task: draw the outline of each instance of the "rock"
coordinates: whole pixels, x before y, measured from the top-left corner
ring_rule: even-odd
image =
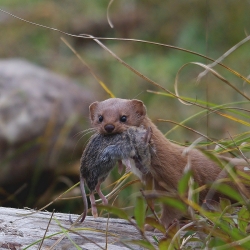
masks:
[[[7,59],[5,60],[0,60],[0,185],[3,186],[22,183],[32,176],[36,170],[52,169],[58,167],[63,162],[65,163],[76,151],[75,147],[79,138],[75,136],[77,133],[89,127],[88,120],[88,105],[95,100],[94,95],[83,87],[77,84],[71,80],[34,65],[26,61],[18,59]]]

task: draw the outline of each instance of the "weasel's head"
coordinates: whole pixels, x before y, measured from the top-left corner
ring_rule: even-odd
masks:
[[[116,98],[111,98],[101,102],[96,102],[92,103],[89,107],[89,115],[91,122],[92,126],[97,129],[98,132],[102,134],[108,134],[121,133],[131,126],[135,126],[139,127],[142,123],[146,115],[146,108],[142,101],[134,99],[132,100]]]

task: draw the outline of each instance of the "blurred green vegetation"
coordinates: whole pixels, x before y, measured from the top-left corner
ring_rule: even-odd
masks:
[[[115,0],[109,10],[109,17],[114,25],[113,30],[109,25],[107,19],[107,8],[110,1],[86,0],[57,1],[45,0],[29,0],[17,1],[1,0],[0,8],[10,12],[17,16],[32,22],[59,29],[72,34],[88,34],[100,37],[125,38],[141,39],[180,47],[217,59],[230,48],[250,34],[250,2],[246,0],[236,1],[231,0],[215,1],[196,0],[162,1],[157,0],[141,1]],[[0,52],[1,58],[20,57],[64,75],[78,80],[81,84],[89,87],[92,91],[102,93],[103,100],[109,97],[91,75],[86,68],[62,41],[59,37],[63,36],[77,51],[99,77],[118,98],[137,98],[144,101],[148,109],[148,114],[158,125],[164,133],[173,127],[173,124],[156,122],[158,118],[180,122],[201,111],[199,107],[183,105],[177,99],[147,92],[147,90],[161,91],[126,68],[93,41],[65,36],[57,32],[26,23],[0,12]],[[179,50],[142,43],[125,41],[101,41],[115,53],[130,65],[151,79],[173,92],[175,78],[178,71],[185,63],[193,62],[210,63],[206,59]],[[203,78],[200,83],[196,85],[196,78],[203,69],[195,65],[190,64],[181,71],[179,78],[179,90],[181,95],[219,105],[247,100],[220,80],[210,74]],[[186,125],[205,134],[216,140],[220,140],[232,136],[249,131],[247,126],[212,113],[208,116],[205,114],[189,121]],[[250,51],[249,42],[237,49],[222,62],[246,77],[250,75]],[[249,84],[219,66],[214,68],[236,87],[249,96],[250,92]],[[181,143],[191,142],[200,136],[183,128],[178,128],[167,137]],[[126,197],[117,200],[116,204],[120,207],[125,205],[133,192],[138,191],[138,187],[130,187],[120,193],[119,197]],[[71,208],[70,201],[66,201],[59,210],[67,212]],[[119,178],[114,170],[110,179],[106,183],[111,183]],[[82,204],[79,198],[75,203],[77,212],[81,211]],[[237,103],[237,108],[248,108],[248,103],[241,105]],[[84,144],[85,139],[81,139],[80,143]],[[249,122],[249,115],[244,119]],[[207,126],[207,116],[209,121]]]
[[[176,46],[197,52],[216,59],[246,36],[249,32],[250,17],[248,13],[250,5],[248,1],[187,1],[166,2],[162,1],[130,1],[120,0],[114,1],[109,10],[109,16],[114,25],[113,29],[109,27],[107,19],[107,8],[109,1],[21,1],[12,1],[1,1],[1,7],[20,17],[30,21],[65,31],[74,34],[84,33],[103,37],[144,39]],[[60,39],[62,34],[20,21],[1,12],[1,32],[0,51],[1,57],[21,57],[65,75],[78,79],[82,84],[87,85],[94,91],[100,92],[100,87],[78,59]],[[169,118],[179,122],[188,116],[197,112],[197,108],[181,105],[179,101],[146,93],[147,89],[159,90],[128,70],[93,41],[66,37],[71,44],[96,73],[108,86],[117,97],[142,99],[147,105],[150,117],[154,120],[158,118]],[[124,60],[139,71],[166,88],[173,91],[174,81],[178,69],[186,63],[193,61],[207,63],[205,59],[178,50],[140,43],[116,41],[102,41],[114,52]],[[242,100],[240,96],[219,80],[212,76],[203,78],[199,85],[195,85],[195,79],[202,70],[199,66],[190,65],[181,73],[180,86],[180,95],[206,100],[207,90],[208,88],[209,101],[220,104],[237,100]],[[232,68],[244,76],[249,76],[249,42],[238,49],[223,61],[227,66]],[[226,136],[226,131],[232,129],[232,133],[238,132],[234,125],[229,123],[226,128],[218,125],[224,122],[216,115],[210,115],[210,123],[209,128],[211,136]],[[249,93],[249,84],[243,85],[243,81],[217,65],[216,69],[237,87]],[[193,140],[196,136],[180,130],[176,134],[168,136],[179,141]],[[192,122],[192,126],[204,132],[206,131],[206,116],[198,121]],[[172,126],[167,124],[159,125],[165,132]],[[223,95],[213,95],[217,91],[222,91]],[[103,90],[103,99],[108,97]]]

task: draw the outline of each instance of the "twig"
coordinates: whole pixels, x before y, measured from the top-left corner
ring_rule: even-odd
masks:
[[[155,211],[152,207],[150,203],[147,201],[147,200],[144,192],[141,188],[140,191],[142,195],[146,201],[148,206],[153,214],[157,220],[159,223],[160,221],[160,220]]]
[[[53,208],[53,213],[52,211],[51,216],[46,229],[44,235],[40,244],[38,248],[38,250],[40,250],[43,244],[44,240],[46,236],[46,234],[48,231],[49,226],[51,222],[52,218],[54,214],[54,210],[55,211]]]

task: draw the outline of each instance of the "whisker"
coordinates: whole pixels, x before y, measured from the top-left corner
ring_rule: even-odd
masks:
[[[75,138],[76,136],[80,136],[81,134],[81,137],[77,140],[75,144],[73,152],[74,150],[75,152],[75,148],[76,149],[79,142],[83,137],[93,132],[95,132],[95,129],[94,128],[91,128],[84,130],[77,133],[74,137]],[[86,143],[85,141],[85,146],[86,144],[89,140],[90,139],[88,139]]]
[[[85,147],[86,145],[89,141],[90,141],[91,137],[89,138],[87,138],[89,139],[85,141]]]
[[[77,133],[73,136],[74,138],[79,136],[85,133],[86,132],[96,131],[95,130],[94,128],[89,128],[87,129],[86,129]]]
[[[89,131],[88,131],[81,135],[82,136],[78,139],[77,143],[82,139],[84,138],[82,137],[86,137],[85,136],[94,132],[96,131],[91,130]],[[89,140],[88,138],[87,143]]]

